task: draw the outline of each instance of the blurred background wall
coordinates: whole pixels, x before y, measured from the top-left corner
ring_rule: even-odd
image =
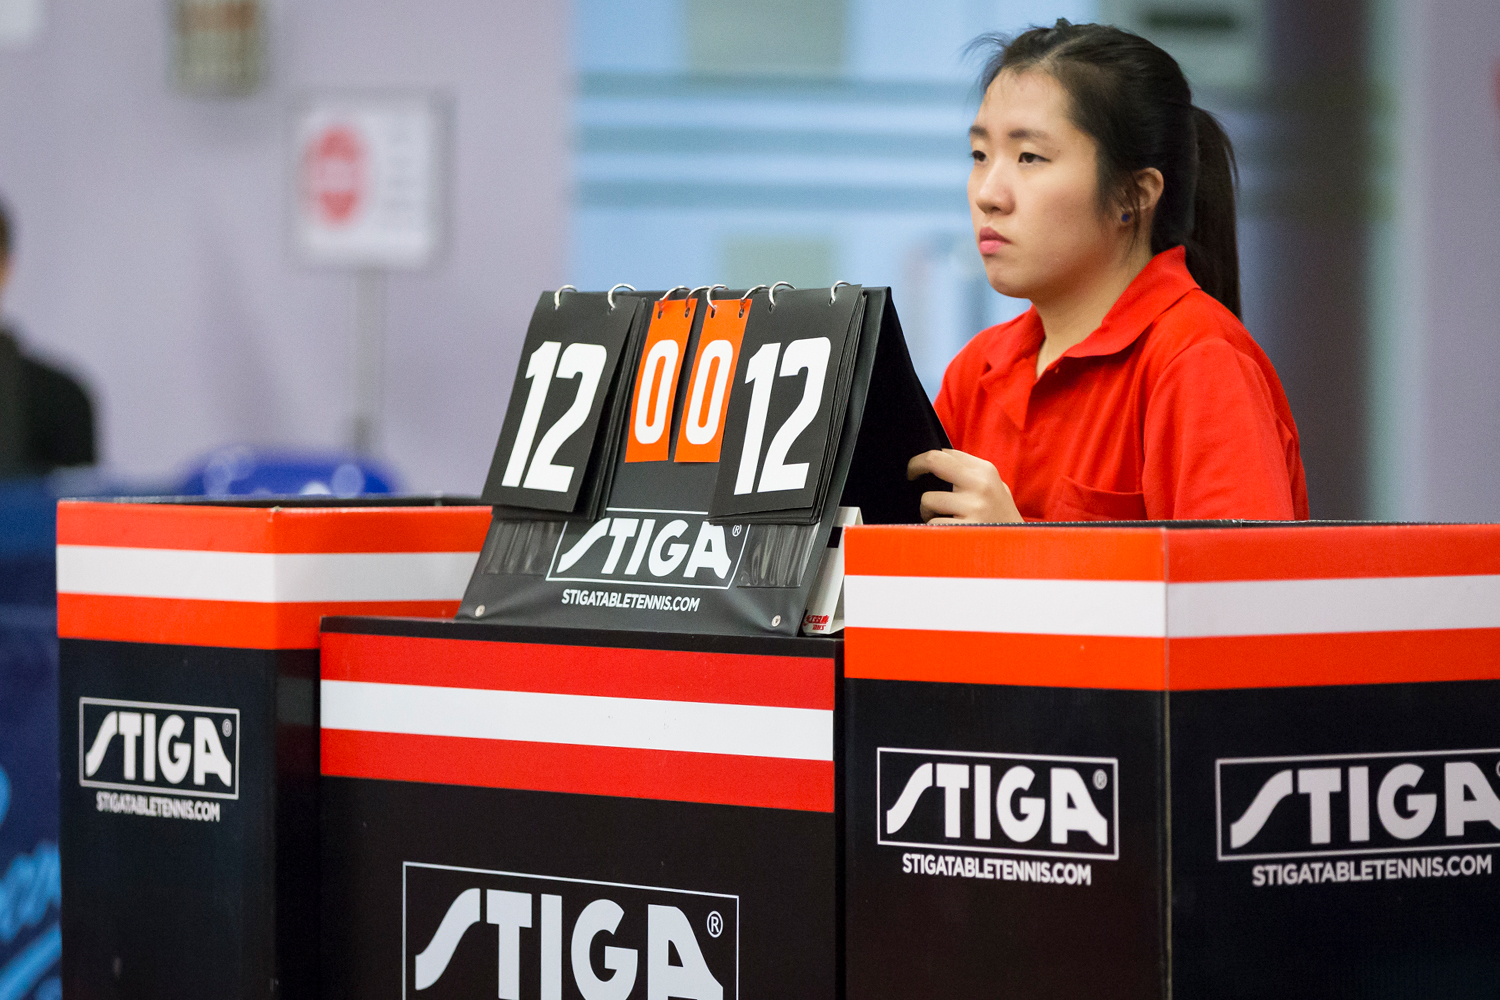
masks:
[[[1377,347],[1374,478],[1377,510],[1448,520],[1500,520],[1500,4],[1484,0],[1393,1],[1378,51],[1381,101],[1394,107],[1388,147],[1396,168],[1379,216],[1393,234],[1376,279],[1377,313],[1371,331]]]
[[[328,88],[422,88],[444,92],[454,110],[447,252],[428,270],[393,274],[387,284],[387,348],[382,451],[409,489],[478,491],[502,416],[518,342],[540,290],[564,276],[569,184],[570,15],[566,4],[472,0],[372,3],[361,0],[290,0],[267,4],[265,83],[249,97],[195,98],[172,86],[171,5],[163,0],[51,0],[33,39],[0,50],[0,193],[10,202],[18,227],[14,283],[4,305],[29,344],[72,365],[95,390],[105,460],[129,478],[169,477],[192,457],[227,442],[328,447],[348,442],[355,280],[346,272],[313,269],[297,262],[290,237],[291,114],[300,96]]]
[[[172,85],[170,4],[164,0],[0,0],[0,188],[19,220],[16,278],[5,306],[33,347],[69,362],[97,392],[104,460],[123,477],[165,477],[208,449],[231,442],[330,447],[349,440],[354,278],[299,265],[289,244],[290,113],[298,97],[319,89],[417,87],[446,93],[454,113],[447,250],[431,268],[390,278],[380,453],[410,490],[476,491],[483,479],[529,312],[542,288],[762,282],[891,284],[923,380],[934,389],[948,359],[974,332],[1025,307],[987,289],[972,244],[964,196],[974,63],[961,58],[964,42],[983,31],[1012,31],[1059,17],[1109,20],[1148,34],[1180,58],[1202,103],[1222,116],[1239,150],[1246,323],[1277,363],[1302,429],[1314,517],[1500,519],[1500,5],[1491,0],[814,0],[574,0],[573,4],[459,0],[380,5],[349,0],[269,0],[264,84],[247,98],[189,98]],[[6,33],[6,6],[41,10],[38,29]]]

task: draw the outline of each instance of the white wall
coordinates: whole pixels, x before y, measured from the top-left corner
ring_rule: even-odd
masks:
[[[1417,5],[1419,52],[1412,53],[1414,66],[1423,76],[1418,92],[1422,103],[1404,115],[1405,163],[1419,220],[1422,257],[1417,276],[1422,283],[1418,327],[1425,349],[1421,362],[1423,422],[1419,460],[1425,468],[1421,512],[1434,519],[1500,520],[1500,91],[1500,5],[1491,0],[1435,0]]]
[[[23,50],[0,50],[0,187],[19,222],[16,273],[5,306],[33,347],[65,360],[91,383],[100,409],[103,458],[127,476],[165,476],[205,449],[232,442],[334,447],[346,442],[352,403],[353,276],[304,268],[292,256],[286,227],[288,115],[296,97],[314,87],[438,87],[452,98],[454,113],[450,243],[446,255],[428,271],[392,276],[389,293],[383,448],[407,489],[477,492],[501,422],[518,346],[539,290],[555,286],[564,266],[568,196],[570,69],[568,4],[513,0],[424,0],[420,3],[290,0],[273,4],[268,83],[259,94],[242,100],[195,100],[170,88],[165,0],[53,1],[38,42]]]
[[[1390,143],[1394,158],[1389,246],[1377,264],[1376,304],[1386,304],[1389,322],[1375,332],[1375,493],[1382,516],[1440,520],[1500,520],[1500,78],[1500,5],[1491,0],[1387,0],[1378,6],[1386,15],[1382,75],[1394,82],[1397,111]]]

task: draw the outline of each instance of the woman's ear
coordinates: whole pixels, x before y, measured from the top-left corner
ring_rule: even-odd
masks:
[[[1137,171],[1132,178],[1135,187],[1136,203],[1129,211],[1138,211],[1144,217],[1149,218],[1153,215],[1164,189],[1164,177],[1159,169],[1152,167]]]

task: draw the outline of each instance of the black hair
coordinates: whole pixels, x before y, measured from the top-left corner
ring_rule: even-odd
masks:
[[[1179,245],[1186,247],[1187,268],[1200,286],[1239,317],[1241,313],[1235,210],[1236,165],[1230,140],[1213,115],[1193,105],[1190,87],[1177,62],[1158,46],[1131,32],[1102,24],[1072,24],[1060,18],[1052,28],[1035,27],[1012,38],[985,34],[971,43],[971,49],[990,52],[979,82],[983,93],[1002,71],[1041,70],[1057,80],[1069,96],[1072,122],[1097,143],[1101,208],[1112,212],[1117,205],[1131,212],[1139,238],[1141,192],[1134,177],[1137,171],[1155,167],[1165,179],[1150,231],[1152,255]]]
[[[4,265],[9,260],[12,248],[12,242],[11,221],[4,201],[0,198],[0,265]]]

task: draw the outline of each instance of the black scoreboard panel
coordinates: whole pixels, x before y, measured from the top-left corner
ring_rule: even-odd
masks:
[[[749,314],[728,410],[724,445],[710,511],[717,519],[771,512],[770,520],[814,520],[820,515],[831,469],[830,447],[836,447],[842,428],[842,403],[847,403],[851,371],[845,347],[857,347],[859,332],[852,322],[863,300],[858,287],[838,288],[842,295],[822,289],[781,293],[774,311],[769,306]]]
[[[586,514],[597,509],[605,483],[600,473],[608,465],[618,428],[618,371],[643,304],[639,299],[621,298],[611,305],[604,294],[570,292],[543,294],[537,304],[524,342],[516,382],[482,496],[490,504],[572,513],[581,506]]]
[[[948,444],[910,362],[887,288],[778,290],[774,310],[765,291],[745,299],[730,291],[708,301],[660,300],[659,293],[615,294],[616,314],[630,313],[608,413],[594,425],[595,448],[606,450],[581,484],[577,508],[523,506],[486,488],[496,516],[458,616],[502,623],[730,634],[796,634],[838,505],[859,505],[870,522],[917,522],[922,483],[907,483],[904,466],[913,453]],[[605,314],[606,296],[564,293],[558,310],[548,292],[537,309],[547,330],[529,333],[524,351],[563,341],[555,326],[570,306]],[[525,396],[532,391],[524,356],[489,482],[502,482],[516,444]],[[571,455],[585,453],[584,427]],[[593,491],[602,497],[594,510],[583,500]]]

